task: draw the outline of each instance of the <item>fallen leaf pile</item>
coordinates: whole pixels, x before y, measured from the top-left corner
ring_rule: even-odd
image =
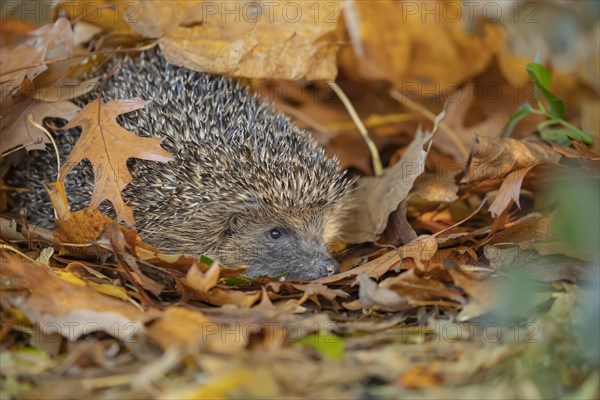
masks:
[[[599,192],[598,81],[588,69],[600,26],[585,5],[555,2],[465,4],[457,1],[412,1],[218,2],[202,1],[137,1],[55,2],[53,21],[35,24],[21,21],[9,11],[1,30],[0,211],[0,398],[507,398],[599,398],[600,353],[598,329],[600,311]],[[123,201],[122,191],[132,178],[126,162],[133,157],[163,163],[174,159],[155,138],[142,138],[120,126],[118,116],[145,107],[148,98],[103,102],[100,92],[112,70],[98,77],[106,58],[156,47],[173,63],[197,70],[234,76],[305,128],[358,179],[350,209],[340,227],[341,241],[331,244],[342,271],[314,281],[296,281],[278,277],[248,278],[244,265],[226,266],[205,256],[168,255],[142,241],[135,228],[132,209]],[[51,151],[57,134],[78,126],[82,133],[53,182],[43,182],[55,209],[53,230],[29,224],[25,205],[14,204],[12,194],[28,190],[10,182],[11,171],[32,151]],[[71,211],[64,183],[70,171],[85,159],[92,163],[96,178],[89,208]],[[579,44],[563,55],[543,26],[569,27],[576,20],[577,31],[564,29]],[[353,121],[363,121],[385,167],[381,175],[373,177],[373,157]],[[350,111],[323,80],[336,80],[357,112]],[[115,221],[96,208],[106,200],[114,205]],[[85,94],[96,99],[79,108],[69,100]],[[540,63],[533,63],[532,42],[541,50]],[[540,18],[541,24],[526,24],[529,18]]]

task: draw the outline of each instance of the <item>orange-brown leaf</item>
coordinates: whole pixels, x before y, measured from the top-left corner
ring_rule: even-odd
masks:
[[[102,103],[97,99],[85,106],[64,129],[82,126],[82,134],[69,156],[66,163],[61,169],[60,176],[65,177],[82,159],[87,159],[92,163],[95,177],[95,183],[90,204],[91,208],[97,207],[101,202],[107,199],[112,203],[117,213],[118,219],[132,225],[134,221],[132,208],[126,205],[120,193],[132,179],[127,167],[126,163],[129,158],[137,158],[154,161],[165,162],[173,160],[169,152],[160,147],[160,139],[139,137],[119,125],[116,120],[119,115],[145,107],[148,102],[140,99],[120,100],[114,100],[107,103]]]

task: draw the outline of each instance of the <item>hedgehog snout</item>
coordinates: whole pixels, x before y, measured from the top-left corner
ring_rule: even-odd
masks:
[[[333,275],[339,273],[340,267],[338,262],[332,258],[328,258],[320,261],[318,266],[319,274],[322,276],[328,276]]]

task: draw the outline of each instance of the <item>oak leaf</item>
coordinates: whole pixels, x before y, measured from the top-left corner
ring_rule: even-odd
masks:
[[[155,138],[144,138],[137,136],[119,125],[116,120],[119,115],[143,108],[148,102],[140,99],[114,100],[107,103],[102,103],[98,98],[85,106],[63,129],[68,129],[78,126],[82,126],[82,133],[69,156],[65,164],[60,171],[60,176],[64,178],[82,159],[88,159],[93,165],[95,183],[90,203],[90,208],[95,208],[107,199],[112,203],[117,214],[117,219],[130,225],[134,224],[133,209],[125,204],[121,192],[132,179],[126,165],[128,158],[138,158],[151,161],[166,162],[173,160],[172,155],[160,146],[160,140]]]

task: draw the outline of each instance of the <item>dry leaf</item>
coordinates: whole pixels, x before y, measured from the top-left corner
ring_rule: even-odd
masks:
[[[486,313],[492,310],[496,304],[499,293],[497,293],[497,288],[491,283],[489,279],[482,280],[474,279],[461,270],[455,269],[448,269],[456,285],[462,288],[470,297],[469,303],[463,308],[457,318],[458,321],[466,321]]]
[[[419,389],[423,390],[433,386],[442,386],[444,382],[444,378],[440,371],[436,371],[432,366],[436,364],[429,364],[429,367],[427,367],[416,365],[409,368],[398,377],[397,384],[403,387],[414,390]]]
[[[301,2],[289,1],[271,2],[263,0],[245,4],[204,1],[169,1],[135,2],[139,11],[130,22],[132,29],[146,37],[158,38],[161,50],[170,63],[205,72],[247,77],[298,80],[334,79],[337,73],[336,56],[338,45],[337,41],[327,37],[336,27],[342,4],[339,0],[325,2]]]
[[[216,324],[211,322],[210,319],[200,312],[182,307],[169,307],[163,313],[160,319],[151,325],[147,332],[147,336],[159,344],[162,349],[166,349],[170,347],[179,347],[191,352],[200,350],[202,343],[210,336],[206,333],[216,334],[219,330]]]
[[[205,294],[198,293],[198,297],[202,300],[210,304],[217,306],[222,306],[228,304],[233,304],[245,308],[249,308],[257,302],[262,296],[262,291],[246,291],[229,289],[225,289],[218,287],[212,288],[212,290]]]
[[[56,48],[62,45],[66,50],[69,55],[73,54],[74,42],[70,21],[66,18],[60,17],[53,23],[44,25],[29,34],[33,37],[29,41],[13,49],[0,48],[0,100],[3,101],[11,94],[17,91],[25,78],[32,80],[39,74],[48,68],[44,65],[39,66],[10,73],[6,73],[12,70],[38,64],[46,60],[50,52]]]
[[[220,267],[218,262],[214,262],[210,268],[205,272],[200,271],[196,262],[194,263],[188,271],[186,275],[185,284],[191,288],[197,293],[202,294],[206,294],[215,287],[219,279],[220,273]]]
[[[2,111],[2,116],[0,124],[0,154],[4,154],[15,149],[24,148],[28,151],[33,150],[45,150],[46,146],[50,141],[44,133],[30,123],[28,117],[31,113],[34,119],[37,123],[41,124],[45,118],[50,117],[62,118],[68,120],[74,117],[81,108],[68,101],[47,102],[43,101],[39,101],[29,98],[22,101],[9,105],[3,104]]]
[[[127,231],[116,222],[112,221],[111,223],[106,225],[104,232],[104,237],[110,241],[113,253],[121,267],[132,277],[133,283],[137,283],[141,287],[140,290],[147,290],[157,296],[163,291],[164,285],[151,278],[143,273],[137,263],[137,256],[134,252],[137,244],[140,240],[135,231],[131,230]],[[144,298],[144,293],[140,291],[140,295]]]
[[[454,180],[454,176],[448,174],[449,171],[444,170],[444,175],[432,174],[427,174],[417,179],[411,191],[411,196],[419,196],[425,200],[431,202],[450,203],[454,201],[458,198],[457,194],[459,189]],[[433,143],[435,143],[439,137],[438,135]]]
[[[18,91],[26,77],[30,80],[34,78],[47,68],[44,66],[21,70],[15,72],[9,73],[9,71],[40,63],[43,59],[41,54],[37,52],[35,46],[25,43],[13,49],[0,48],[0,101],[4,101],[10,95]]]
[[[376,3],[361,1],[348,1],[345,6],[344,18],[355,56],[358,60],[358,66],[363,76],[370,79],[381,79],[391,82],[403,93],[416,95],[436,93],[448,93],[459,84],[481,72],[490,64],[494,55],[501,47],[505,40],[500,27],[490,24],[483,24],[481,35],[473,35],[466,32],[460,18],[452,19],[440,17],[439,13],[447,3],[440,1],[422,3],[407,1],[380,0]],[[350,70],[354,69],[355,65],[349,65]]]
[[[358,281],[360,285],[359,290],[359,299],[363,309],[368,310],[375,310],[391,312],[395,312],[409,309],[412,307],[407,300],[400,296],[394,291],[379,285],[374,281],[371,280],[365,273],[358,275]]]
[[[357,243],[377,241],[378,237],[385,229],[389,216],[408,195],[415,180],[424,172],[424,165],[428,150],[424,150],[424,146],[434,135],[430,132],[423,132],[418,130],[414,139],[408,147],[400,160],[390,168],[385,170],[382,177],[367,177],[360,180],[359,185],[355,193],[354,208],[348,212],[352,217],[347,220],[340,230],[340,237],[345,241],[351,243]]]
[[[477,136],[476,146],[474,146],[467,167],[467,172],[460,182],[464,183],[480,181],[486,179],[498,179],[504,177],[513,171],[541,163],[557,163],[562,157],[543,142],[536,138],[526,139],[523,140],[492,138],[481,136]]]
[[[514,244],[502,246],[484,246],[484,254],[490,263],[490,267],[496,270],[506,272],[512,269],[517,269],[523,276],[527,276],[542,282],[549,282],[565,280],[576,283],[584,278],[586,271],[585,266],[585,262],[578,259],[565,256],[561,254],[541,255],[534,246],[523,248]]]
[[[538,164],[535,164],[530,166],[514,171],[507,175],[502,184],[495,199],[488,209],[494,218],[499,217],[513,200],[520,209],[520,190],[524,179],[528,172]]]
[[[69,205],[65,189],[64,182],[60,181],[48,184],[47,190],[58,217],[55,222],[54,239],[59,243],[87,244],[97,240],[105,229],[106,225],[112,223],[112,219],[102,214],[98,209],[85,209],[74,212],[70,211]]]
[[[297,304],[302,304],[307,299],[312,300],[317,306],[321,307],[319,295],[328,300],[332,303],[337,307],[337,298],[345,299],[350,296],[347,292],[340,290],[332,289],[320,283],[310,283],[308,284],[292,284],[292,287],[299,290],[304,293],[301,299]]]
[[[62,129],[68,129],[78,126],[82,126],[82,133],[80,137],[60,171],[60,176],[64,178],[82,159],[88,159],[93,165],[95,183],[90,203],[90,208],[97,208],[104,199],[110,200],[116,211],[118,219],[134,226],[133,209],[125,204],[121,192],[132,179],[126,165],[128,158],[137,158],[161,162],[173,161],[173,157],[160,146],[160,140],[155,138],[145,138],[139,137],[121,127],[116,120],[119,115],[139,109],[145,106],[149,102],[138,99],[122,100],[114,100],[107,103],[101,103],[96,99],[86,105],[68,125]]]
[[[0,221],[0,232],[3,238],[5,238],[8,240],[14,240],[19,241],[26,240],[25,236],[17,230],[18,225],[14,219],[6,219],[2,218]]]
[[[438,280],[421,278],[417,276],[414,270],[408,270],[397,276],[388,278],[381,282],[379,286],[392,290],[405,299],[412,305],[431,305],[435,304],[455,307],[466,302],[463,295],[458,291],[448,287]]]
[[[34,37],[34,44],[37,50],[43,55],[42,59],[45,59],[47,54],[52,50],[63,44],[69,55],[73,54],[74,46],[74,39],[70,21],[64,17],[60,17],[52,24],[46,24],[29,34]]]
[[[444,121],[457,137],[463,145],[465,149],[469,149],[472,145],[476,135],[497,138],[501,136],[505,128],[506,123],[516,107],[515,103],[510,103],[511,109],[494,110],[488,118],[469,126],[465,126],[465,121],[468,112],[476,96],[474,85],[469,84],[463,87],[454,93],[446,108],[446,117]],[[444,127],[440,127],[440,131],[437,135],[433,145],[441,151],[450,155],[456,160],[463,163],[467,160],[457,148],[450,138],[450,133],[444,131]],[[503,96],[509,96],[506,92]]]
[[[418,269],[422,271],[426,269],[422,261],[430,261],[438,250],[438,245],[435,236],[431,235],[420,235],[414,240],[403,246],[399,250],[400,254],[403,259],[409,257],[413,259]]]
[[[36,91],[33,95],[34,99],[47,102],[56,102],[73,99],[88,93],[96,87],[99,77],[95,77],[81,82],[79,81],[65,81],[38,89]],[[67,118],[62,116],[59,117],[69,120],[71,116]]]
[[[221,269],[218,263],[214,262],[210,268],[205,273],[200,270],[195,262],[186,274],[185,284],[191,288],[199,299],[213,305],[220,306],[227,304],[235,304],[245,308],[251,307],[261,296],[261,291],[241,291],[230,289],[226,290],[216,286],[219,279]]]
[[[69,283],[57,277],[44,266],[4,252],[2,256],[7,262],[0,263],[0,271],[4,284],[2,295],[10,304],[24,313],[30,321],[37,323],[46,334],[56,332],[72,341],[83,335],[97,331],[101,331],[126,341],[135,340],[135,336],[141,334],[144,330],[143,319],[153,315],[145,314],[132,305],[101,294],[90,288]],[[18,290],[29,292],[26,296],[18,295]]]
[[[388,271],[397,267],[402,262],[406,262],[401,259],[399,251],[395,250],[387,252],[381,256],[360,266],[341,273],[315,280],[315,282],[326,284],[342,281],[349,278],[352,278],[364,272],[368,276],[376,279],[382,276]]]

